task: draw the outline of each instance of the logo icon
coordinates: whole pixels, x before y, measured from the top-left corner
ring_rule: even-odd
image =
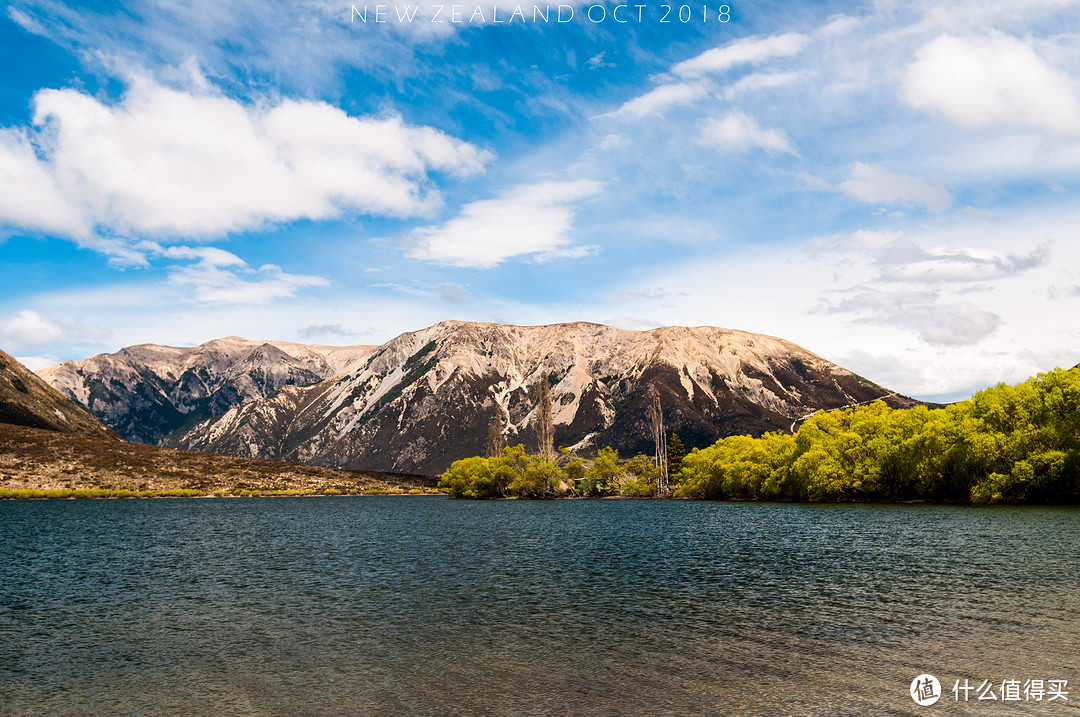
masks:
[[[920,706],[929,706],[935,704],[941,698],[941,685],[937,678],[929,674],[921,674],[912,681],[909,691],[913,700]]]

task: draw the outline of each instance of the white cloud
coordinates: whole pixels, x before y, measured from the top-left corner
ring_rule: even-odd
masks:
[[[28,369],[34,372],[50,367],[59,362],[54,359],[46,356],[15,356],[16,360]]]
[[[600,53],[591,57],[587,60],[586,65],[591,69],[599,69],[616,67],[615,63],[609,63],[604,61],[605,52],[600,52]]]
[[[410,257],[446,266],[470,267],[487,269],[514,257],[546,254],[574,249],[568,235],[576,213],[575,203],[598,194],[604,186],[598,182],[584,179],[575,181],[549,181],[515,187],[497,198],[475,201],[464,206],[459,216],[440,226],[429,226],[413,231],[410,238],[413,245],[406,252]]]
[[[195,263],[187,265],[176,265],[169,267],[169,282],[190,291],[185,300],[201,304],[266,304],[280,298],[293,297],[300,288],[329,285],[328,281],[321,277],[285,273],[280,267],[268,263],[255,270],[251,268],[240,258],[228,252],[210,247],[169,247],[161,252],[164,257],[176,259],[193,259]]]
[[[717,72],[739,64],[760,62],[778,56],[793,55],[800,51],[808,38],[795,32],[763,38],[747,38],[706,52],[696,57],[676,64],[670,70],[675,76],[698,77],[713,72]],[[714,88],[708,80],[690,81],[671,81],[671,75],[661,75],[667,82],[622,104],[617,110],[600,116],[625,115],[640,117],[659,115],[674,107],[690,105],[710,96]],[[751,73],[728,88],[724,95],[729,99],[739,92],[781,86],[797,79],[803,72]]]
[[[921,204],[932,212],[939,213],[948,208],[952,201],[952,197],[947,191],[932,185],[918,177],[890,173],[879,166],[855,161],[850,179],[838,185],[838,189],[861,201],[873,203],[886,203]]]
[[[678,76],[696,76],[708,73],[719,72],[741,64],[757,63],[775,57],[793,56],[801,51],[809,39],[806,35],[795,33],[787,33],[779,35],[744,38],[720,47],[709,50],[695,57],[676,64],[671,70]]]
[[[701,83],[678,83],[662,85],[644,94],[625,102],[614,114],[631,115],[638,117],[642,117],[660,114],[672,107],[690,104],[708,95],[708,87]]]
[[[841,300],[823,303],[826,313],[846,314],[858,322],[913,330],[927,345],[938,347],[965,346],[977,344],[992,334],[1004,321],[999,315],[982,309],[970,302],[942,303],[936,291],[884,291],[860,287]]]
[[[77,320],[66,320],[58,319],[35,310],[23,309],[7,320],[0,320],[0,347],[12,354],[34,350],[64,342],[88,339],[94,340],[103,338],[111,334],[108,330],[95,326],[89,326]]]
[[[88,236],[90,230],[89,221],[85,211],[77,202],[71,202],[63,194],[49,167],[37,159],[33,146],[24,132],[6,129],[0,131],[0,226],[4,225],[76,237]]]
[[[1056,135],[1075,136],[1080,133],[1080,103],[1075,82],[1065,73],[1052,67],[1036,53],[1029,43],[1001,33],[994,33],[986,37],[964,38],[942,35],[922,46],[903,78],[903,98],[911,107],[932,113],[939,113],[961,127],[980,128],[1001,124],[1029,126]]]
[[[197,260],[201,265],[209,267],[246,266],[245,262],[237,256],[229,252],[212,247],[200,247],[172,246],[162,250],[162,255],[168,258]]]
[[[50,36],[47,29],[39,22],[25,13],[14,7],[9,6],[7,14],[10,19],[25,30],[31,34],[46,37]]]
[[[905,260],[896,261],[887,253],[880,257],[878,263],[882,270],[882,280],[916,282],[979,282],[1013,276],[1044,265],[1050,256],[1048,246],[1038,247],[1027,255],[1017,255],[1000,251],[974,250],[947,247],[922,251],[912,243],[913,254]]]
[[[977,283],[1012,277],[1045,266],[1049,260],[1051,247],[1049,243],[1037,246],[1025,254],[1018,254],[1001,248],[948,245],[925,247],[899,232],[864,231],[855,232],[845,237],[818,238],[810,243],[808,250],[812,255],[819,258],[860,256],[869,259],[878,272],[876,280],[893,283],[902,282],[925,285],[956,283]],[[996,221],[993,217],[983,221]]]
[[[806,75],[807,71],[798,71],[794,72],[758,72],[752,73],[742,78],[727,88],[724,94],[727,100],[743,92],[780,87],[796,81]]]
[[[772,151],[794,154],[799,154],[784,133],[778,130],[761,128],[754,119],[738,111],[734,111],[721,118],[710,121],[703,127],[699,140],[702,143],[724,151],[743,151],[756,147]]]
[[[53,343],[66,337],[68,332],[55,321],[33,310],[22,310],[15,316],[0,324],[0,333],[4,346],[39,347]]]
[[[428,175],[437,170],[461,177],[480,172],[491,154],[430,128],[406,125],[400,117],[357,118],[325,103],[292,101],[249,105],[209,92],[172,90],[145,79],[135,79],[121,102],[111,106],[75,90],[41,90],[35,97],[34,123],[39,129],[31,138],[8,129],[0,137],[0,222],[81,239],[95,226],[106,235],[181,236],[215,236],[276,222],[337,217],[348,211],[390,216],[419,216],[439,206],[440,198]]]

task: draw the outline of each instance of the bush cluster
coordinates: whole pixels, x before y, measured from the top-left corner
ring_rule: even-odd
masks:
[[[676,496],[711,499],[842,501],[848,500],[1001,503],[1071,503],[1080,501],[1080,369],[1055,370],[1014,386],[1000,385],[977,393],[969,400],[939,408],[890,409],[881,401],[864,407],[818,413],[801,425],[794,435],[773,433],[757,438],[739,436],[723,439],[707,449],[693,451],[683,459]]]
[[[636,497],[648,497],[656,494],[658,469],[652,459],[640,454],[627,462],[620,462],[614,448],[603,448],[589,466],[579,457],[564,450],[555,458],[528,454],[522,444],[505,448],[501,455],[494,457],[473,457],[455,461],[441,477],[438,487],[452,496],[462,498],[493,498],[504,497],[543,498],[577,496],[599,497],[618,494]]]
[[[997,503],[1080,503],[1080,368],[1048,372],[1015,386],[1000,385],[977,393],[969,400],[939,408],[892,409],[881,402],[843,410],[820,411],[801,424],[794,434],[775,432],[760,437],[732,436],[683,456],[671,478],[677,498],[798,501],[910,501]],[[461,498],[595,496],[618,494],[637,497],[656,496],[658,469],[652,460],[642,455],[621,463],[614,448],[601,449],[591,464],[565,451],[556,459],[530,455],[517,445],[492,458],[473,457],[455,462],[442,476],[438,488]]]

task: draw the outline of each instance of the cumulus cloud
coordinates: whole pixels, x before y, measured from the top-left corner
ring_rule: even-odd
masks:
[[[673,107],[690,104],[708,95],[708,87],[701,83],[678,83],[662,85],[644,94],[625,102],[614,114],[643,117],[661,114],[665,111]]]
[[[906,175],[889,173],[880,166],[859,162],[855,162],[849,179],[838,185],[839,189],[853,197],[862,201],[874,203],[884,203],[921,204],[932,212],[939,213],[948,208],[952,201],[951,195],[946,191],[932,185],[920,178]]]
[[[82,322],[58,319],[30,309],[23,309],[7,320],[0,320],[0,347],[12,354],[37,349],[65,341],[89,339],[99,339],[109,335],[108,331],[99,327],[84,325]]]
[[[1075,136],[1080,133],[1080,105],[1076,85],[1067,74],[1051,66],[1035,52],[1030,43],[1001,33],[995,33],[985,37],[966,38],[942,35],[922,46],[903,77],[903,99],[913,108],[942,115],[959,126],[970,128],[980,128],[996,125],[1018,125],[1032,127],[1054,135]]]
[[[400,217],[422,215],[438,206],[441,198],[428,173],[439,171],[462,177],[480,172],[491,154],[429,127],[408,126],[400,117],[354,117],[326,103],[288,100],[272,103],[245,104],[205,90],[178,91],[144,79],[134,79],[121,102],[109,105],[76,90],[41,90],[34,97],[33,134],[8,129],[0,132],[0,223],[80,239],[92,234],[209,237],[277,222],[334,218],[348,212]]]
[[[489,269],[509,259],[529,255],[540,259],[558,252],[581,255],[582,247],[572,247],[569,233],[577,210],[576,203],[599,194],[603,185],[597,181],[583,179],[575,181],[549,181],[518,186],[493,199],[475,201],[464,206],[459,216],[441,225],[424,227],[413,231],[408,240],[407,256],[441,265]]]
[[[89,224],[82,208],[65,197],[56,178],[48,166],[37,159],[33,145],[26,133],[18,130],[0,130],[0,226],[25,227],[46,232],[70,236],[86,236],[89,232]]]
[[[772,151],[794,154],[799,154],[785,134],[777,129],[762,129],[754,119],[738,111],[734,111],[721,118],[710,121],[703,127],[699,140],[703,144],[725,151],[745,151],[756,147]]]
[[[695,57],[676,64],[672,69],[673,73],[680,76],[697,76],[709,73],[721,72],[737,65],[757,63],[776,57],[792,56],[798,54],[809,40],[808,36],[798,33],[787,33],[779,35],[744,38],[717,48],[711,49]]]
[[[33,310],[23,310],[10,319],[0,324],[0,335],[5,346],[17,345],[23,347],[39,347],[48,345],[66,337],[68,333],[59,323]]]
[[[817,240],[809,249],[812,261],[823,268],[830,266],[837,276],[860,276],[859,283],[839,292],[824,293],[818,308],[819,313],[842,315],[861,324],[910,330],[923,343],[937,348],[973,346],[988,338],[1006,323],[1003,314],[1012,314],[1015,324],[1015,305],[1000,299],[1000,292],[1019,286],[1009,281],[1022,274],[1047,267],[1050,262],[1050,244],[1043,244],[1026,253],[1014,253],[1003,247],[946,245],[926,246],[897,232],[859,231],[847,237]],[[977,295],[981,306],[968,299]]]

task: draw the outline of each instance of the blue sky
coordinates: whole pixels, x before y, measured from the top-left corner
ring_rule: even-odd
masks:
[[[988,385],[1079,362],[1080,256],[1080,2],[745,2],[704,4],[555,2],[524,5],[509,23],[517,4],[383,3],[386,22],[375,22],[376,2],[180,2],[82,3],[17,0],[0,15],[0,347],[37,367],[144,342],[189,345],[228,335],[334,344],[376,343],[448,318],[526,324],[587,320],[636,329],[665,325],[713,325],[779,335],[891,388],[922,398],[952,400]]]

